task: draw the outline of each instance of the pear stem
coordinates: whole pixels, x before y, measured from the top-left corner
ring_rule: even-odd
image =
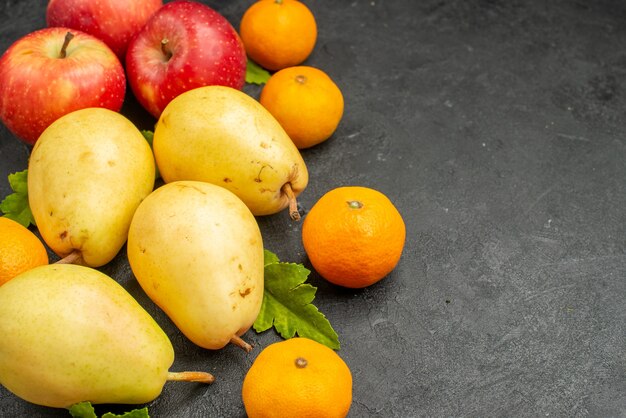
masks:
[[[167,377],[167,381],[177,381],[196,382],[210,384],[215,381],[215,377],[211,374],[207,372],[193,371],[186,371],[182,372],[168,372]]]
[[[231,343],[243,349],[248,353],[253,349],[252,345],[248,343],[240,337],[236,335],[229,339]]]
[[[82,265],[83,263],[82,255],[80,251],[78,250],[73,250],[72,252],[63,258],[55,262],[55,264],[73,264]]]
[[[297,200],[295,195],[289,182],[287,182],[282,186],[282,191],[286,194],[289,201],[289,214],[292,220],[296,221],[300,221],[301,217],[297,205]]]
[[[65,36],[63,45],[62,46],[59,55],[61,59],[66,58],[67,52],[68,51],[66,51],[70,41],[71,41],[74,36],[75,35],[68,31]]]

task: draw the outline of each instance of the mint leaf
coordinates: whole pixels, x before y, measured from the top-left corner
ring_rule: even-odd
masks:
[[[270,77],[270,73],[266,70],[248,58],[246,67],[246,71],[245,80],[247,83],[256,84],[260,85],[266,83]]]
[[[31,224],[35,225],[35,221],[29,206],[28,199],[28,192],[27,179],[28,169],[8,175],[8,181],[13,192],[5,197],[0,203],[0,211],[8,218],[18,222],[27,228]]]
[[[145,408],[137,409],[133,410],[120,415],[110,413],[106,413],[101,417],[104,418],[150,418],[149,416],[147,407],[143,407]]]
[[[28,194],[27,177],[28,171],[26,168],[25,170],[8,175],[8,180],[11,187],[14,192],[19,193]]]
[[[277,255],[267,250],[264,250],[264,266],[266,266],[270,264],[279,263],[279,259]]]
[[[142,130],[141,132],[144,137],[149,144],[152,149],[153,143],[153,138],[154,134],[153,131],[146,130]]]
[[[339,349],[340,345],[337,334],[334,330],[325,316],[312,304],[317,288],[305,282],[311,272],[301,264],[280,262],[277,256],[269,251],[265,250],[264,258],[265,262],[264,279],[265,283],[264,296],[260,312],[252,328],[259,333],[267,330],[273,326],[280,335],[286,339],[294,337],[296,333],[301,337],[309,338],[321,343],[333,349]]]
[[[85,401],[73,405],[68,409],[73,418],[97,418],[94,408],[90,402]],[[135,409],[131,411],[124,413],[120,415],[111,413],[105,413],[101,418],[150,418],[149,416],[147,407],[139,409]]]
[[[152,149],[153,149],[153,138],[154,134],[152,131],[146,130],[142,130],[141,132],[144,137]],[[156,159],[155,162],[155,180],[159,178],[160,174],[157,166],[156,165]]]
[[[72,417],[77,418],[97,418],[94,408],[90,402],[80,402],[71,406],[68,410]]]

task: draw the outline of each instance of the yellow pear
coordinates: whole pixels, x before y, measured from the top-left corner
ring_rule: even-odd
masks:
[[[130,227],[127,248],[128,259],[133,272],[144,291],[172,320],[181,331],[194,343],[207,349],[220,349],[231,341],[246,348],[251,348],[238,337],[250,328],[258,315],[263,298],[264,280],[263,244],[259,227],[252,213],[238,197],[226,189],[206,182],[190,181],[179,181],[166,184],[152,192],[140,205],[135,213]]]
[[[170,340],[154,320],[125,289],[110,277],[92,268],[68,264],[53,264],[37,267],[21,274],[0,287],[0,383],[17,396],[32,403],[51,407],[66,408],[78,402],[140,404],[148,402],[159,396],[166,380],[187,380],[213,382],[209,373],[195,372],[172,373],[168,371],[174,360],[174,352]]]
[[[153,147],[157,165],[164,181],[194,180],[207,182],[227,188],[238,196],[247,205],[254,215],[267,215],[276,213],[289,206],[292,218],[299,219],[295,198],[308,184],[308,171],[299,151],[276,119],[256,100],[239,90],[222,86],[206,86],[184,92],[169,103],[162,113],[155,127]]]
[[[150,147],[139,130],[126,118],[120,114],[103,108],[87,108],[70,113],[53,122],[42,134],[33,148],[28,167],[28,185],[29,203],[39,230],[44,240],[57,255],[65,257],[71,254],[81,256],[83,264],[98,268],[113,259],[126,241],[128,228],[136,207],[153,190],[155,177],[155,163]]]

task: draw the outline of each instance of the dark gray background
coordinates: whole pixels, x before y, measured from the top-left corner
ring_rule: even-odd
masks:
[[[346,290],[327,284],[313,271],[309,281],[319,288],[315,302],[339,334],[342,347],[339,353],[351,368],[355,384],[351,417],[467,416],[594,417],[626,416],[626,244],[625,240],[626,174],[626,2],[605,0],[537,1],[505,0],[307,0],[319,25],[319,39],[307,64],[323,69],[337,82],[345,96],[345,114],[336,134],[328,141],[303,153],[312,180],[299,201],[306,210],[327,190],[344,185],[370,186],[387,194],[403,214],[407,228],[406,248],[397,269],[383,281],[362,291]],[[212,386],[170,383],[149,407],[153,417],[243,417],[240,390],[243,377],[261,348],[280,339],[272,330],[259,335],[250,330],[244,337],[257,346],[250,355],[233,346],[214,353],[197,347],[184,338],[142,292],[131,273],[123,253],[101,270],[119,280],[160,323],[172,340],[177,356],[173,369],[205,369],[218,378]],[[0,4],[0,49],[4,50],[19,37],[44,26],[45,6],[43,0],[3,0]],[[301,226],[283,213],[258,219],[266,246],[286,261],[308,263],[300,240]],[[7,174],[26,168],[29,149],[0,126],[0,196],[8,194]],[[69,416],[66,412],[32,406],[0,389],[1,417]],[[237,27],[250,1],[206,1]],[[130,97],[123,110],[141,128],[150,128],[153,122]],[[131,407],[104,406],[97,411],[126,411]],[[244,89],[256,98],[260,89],[249,85]]]

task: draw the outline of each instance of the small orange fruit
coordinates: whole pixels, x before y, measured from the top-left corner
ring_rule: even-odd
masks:
[[[341,418],[347,415],[352,402],[352,376],[348,367],[338,354],[331,349],[313,340],[301,337],[297,337],[269,345],[258,355],[244,378],[242,390],[242,398],[248,418],[280,418]]]
[[[305,218],[302,228],[302,237],[304,248],[315,270],[325,279],[335,284],[351,288],[363,288],[379,281],[392,271],[398,263],[404,246],[406,231],[402,217],[390,200],[380,192],[369,188],[353,186],[333,189],[321,197],[315,204]]]
[[[17,222],[5,217],[0,217],[0,285],[4,284],[19,274],[35,267],[49,263],[48,255],[45,247],[39,238],[27,228]]]
[[[250,58],[263,67],[273,71],[302,63],[313,51],[317,37],[317,27],[315,19],[311,11],[302,3],[296,0],[259,0],[248,8],[242,18],[240,25],[240,35],[247,53]]]
[[[271,76],[262,90],[259,101],[278,121],[299,149],[309,148],[329,138],[335,131],[343,115],[344,105],[343,95],[338,87],[326,73],[319,69],[307,66],[295,66],[280,70]]]

